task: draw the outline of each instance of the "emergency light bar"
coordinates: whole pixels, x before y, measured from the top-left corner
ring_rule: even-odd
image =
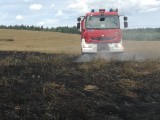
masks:
[[[91,12],[95,12],[95,10],[93,9],[91,9]]]
[[[99,12],[104,13],[105,11],[105,9],[99,9]]]
[[[109,8],[109,12],[118,12],[118,11],[117,7],[116,9],[111,8],[110,10]],[[105,11],[105,9],[99,9],[99,12],[104,13]],[[95,9],[91,9],[91,12],[95,12]]]
[[[113,12],[118,12],[118,9],[114,9],[112,8],[108,11]]]

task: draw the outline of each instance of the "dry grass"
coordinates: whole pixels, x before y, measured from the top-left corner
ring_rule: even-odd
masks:
[[[80,36],[78,35],[71,34],[67,34],[55,32],[40,32],[36,31],[18,30],[0,30],[0,50],[11,51],[34,51],[52,53],[80,53]],[[8,40],[13,40],[11,41]]]
[[[152,57],[160,57],[160,41],[124,41],[125,51],[131,53],[135,53],[142,54],[149,58]]]
[[[35,51],[49,53],[68,53],[79,54],[81,53],[80,46],[80,35],[67,34],[54,32],[40,32],[36,31],[18,30],[7,30],[1,29],[0,32],[0,50],[11,51]],[[124,41],[125,51],[129,53],[134,53],[144,54],[147,56],[152,57],[159,56],[160,58],[160,41]]]

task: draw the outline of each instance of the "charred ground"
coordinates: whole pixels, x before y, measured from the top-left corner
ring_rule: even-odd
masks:
[[[156,60],[139,62],[133,60],[129,61],[109,61],[101,59],[96,59],[90,62],[75,62],[79,57],[78,55],[52,54],[46,54],[31,52],[6,52],[0,51],[0,109],[1,111],[0,118],[5,119],[36,119],[69,120],[141,120],[160,120],[160,61]]]

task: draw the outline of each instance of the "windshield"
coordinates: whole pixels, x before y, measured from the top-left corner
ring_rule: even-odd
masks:
[[[86,28],[92,28],[97,29],[95,28],[102,29],[115,28],[119,28],[120,27],[119,18],[116,14],[116,17],[115,15],[111,15],[109,16],[87,16],[86,23]]]

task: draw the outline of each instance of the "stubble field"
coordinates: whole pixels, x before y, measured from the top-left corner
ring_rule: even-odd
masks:
[[[148,42],[128,41],[124,41],[126,51],[124,57],[130,56],[136,57],[134,56],[142,57],[144,60],[131,59],[122,61],[117,59],[96,58],[89,62],[82,61],[77,63],[77,60],[82,57],[80,54],[80,41],[79,35],[66,34],[50,32],[16,31],[18,30],[0,30],[0,118],[6,120],[27,120],[31,119],[44,120],[160,120],[160,49],[160,42]]]
[[[56,53],[75,54],[81,54],[80,43],[80,35],[68,34],[52,32],[44,32],[21,30],[23,31],[17,30],[2,30],[1,28],[0,33],[0,50],[11,51],[32,51],[48,53]],[[148,58],[156,58],[160,57],[160,42],[158,41],[131,41],[127,40],[129,41],[123,41],[123,43],[125,47],[125,52],[128,54],[139,54]]]

